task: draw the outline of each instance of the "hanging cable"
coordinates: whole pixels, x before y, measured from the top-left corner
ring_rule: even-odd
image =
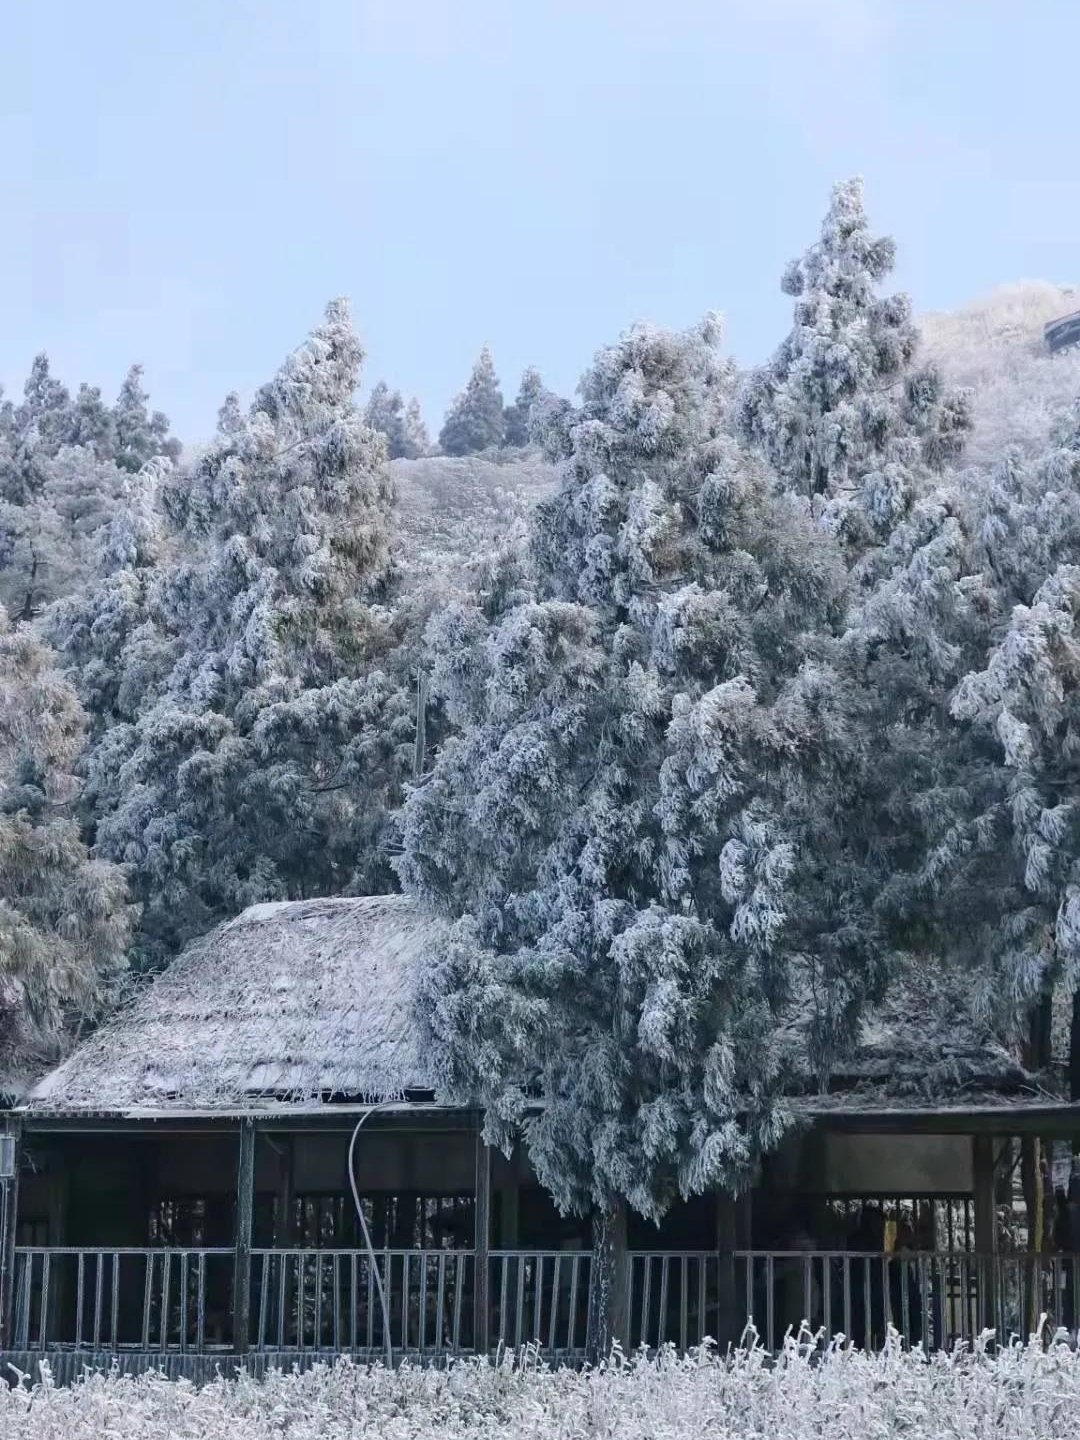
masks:
[[[367,1109],[357,1122],[352,1133],[348,1154],[348,1173],[351,1192],[359,1223],[373,1272],[380,1302],[383,1320],[387,1367],[393,1369],[393,1353],[388,1306],[382,1277],[359,1195],[354,1168],[354,1152],[359,1131],[372,1114],[387,1102],[378,1102]]]

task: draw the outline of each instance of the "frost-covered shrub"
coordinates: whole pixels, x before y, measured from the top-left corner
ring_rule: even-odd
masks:
[[[218,1379],[202,1388],[150,1374],[137,1379],[92,1375],[67,1390],[42,1383],[0,1392],[0,1434],[7,1440],[240,1440],[343,1440],[364,1437],[516,1440],[562,1440],[583,1435],[626,1440],[677,1440],[682,1437],[741,1440],[767,1436],[782,1440],[884,1440],[905,1435],[913,1440],[1050,1440],[1076,1434],[1080,1424],[1080,1355],[1063,1345],[1012,1347],[995,1358],[981,1346],[928,1358],[893,1347],[877,1355],[833,1349],[820,1361],[791,1341],[775,1368],[759,1348],[740,1352],[729,1362],[701,1352],[680,1360],[669,1354],[588,1371],[554,1370],[530,1363],[490,1365],[467,1362],[442,1370],[360,1368],[346,1360],[298,1373],[273,1372],[265,1381]]]

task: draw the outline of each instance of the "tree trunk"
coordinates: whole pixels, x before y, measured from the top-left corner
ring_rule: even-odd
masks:
[[[1068,1074],[1069,1096],[1072,1101],[1080,1101],[1080,984],[1073,994],[1072,1001]],[[1080,1135],[1074,1137],[1074,1154],[1080,1149]]]
[[[593,1253],[587,1334],[587,1357],[591,1365],[609,1357],[613,1344],[617,1342],[625,1350],[629,1349],[627,1302],[628,1258],[626,1205],[622,1199],[612,1199],[605,1206],[595,1208],[593,1218]]]
[[[1040,1254],[1046,1246],[1046,1204],[1044,1170],[1044,1142],[1040,1136],[1028,1135],[1021,1139],[1021,1179],[1027,1219],[1028,1251],[1034,1255]],[[1038,1072],[1043,1070],[1051,1060],[1052,995],[1048,991],[1041,998],[1032,1014],[1026,1060],[1029,1069]],[[1032,1333],[1038,1322],[1041,1305],[1038,1261],[1033,1261],[1028,1268],[1026,1319],[1028,1334]]]

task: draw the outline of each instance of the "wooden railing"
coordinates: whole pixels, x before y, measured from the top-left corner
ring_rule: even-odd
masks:
[[[803,1321],[827,1338],[842,1334],[859,1347],[879,1348],[891,1326],[910,1344],[934,1350],[972,1339],[988,1328],[1002,1337],[1029,1334],[1042,1315],[1074,1333],[1080,1323],[1080,1255],[983,1255],[951,1252],[877,1253],[842,1251],[740,1251],[731,1256],[714,1252],[633,1254],[630,1261],[630,1340],[631,1346],[672,1344],[684,1350],[708,1337],[723,1344],[737,1339],[751,1322],[766,1348],[777,1349],[789,1329],[796,1333]]]
[[[391,1350],[437,1354],[473,1349],[474,1256],[470,1251],[438,1250],[377,1251],[374,1266],[367,1252],[352,1250],[255,1250],[252,1254],[252,1346],[257,1350],[317,1350],[384,1353],[388,1341],[382,1302],[385,1298]]]
[[[18,1248],[10,1348],[17,1351],[74,1350],[88,1352],[347,1352],[378,1357],[387,1351],[436,1356],[536,1344],[551,1357],[574,1358],[584,1354],[593,1259],[588,1251],[492,1251],[488,1258],[486,1313],[480,1315],[473,1250],[380,1250],[373,1260],[360,1250],[253,1250],[247,1337],[233,1334],[234,1251],[229,1249]],[[1080,1322],[1080,1255],[983,1255],[948,1252],[887,1254],[843,1251],[633,1252],[626,1271],[629,1346],[690,1348],[706,1340],[735,1344],[751,1320],[763,1344],[773,1350],[804,1322],[827,1338],[842,1334],[856,1346],[880,1347],[891,1325],[908,1344],[937,1350],[993,1328],[1000,1337],[1029,1334],[1041,1316],[1075,1333]]]
[[[377,1251],[374,1263],[365,1250],[256,1249],[251,1252],[248,1349],[260,1352],[345,1352],[381,1356],[389,1343],[393,1353],[467,1353],[477,1349],[475,1252],[448,1249]],[[75,1349],[89,1351],[201,1352],[238,1349],[232,1318],[234,1251],[230,1249],[106,1249],[21,1247],[16,1253],[12,1348],[18,1350]],[[499,1251],[489,1254],[486,1338],[490,1348],[539,1343],[551,1354],[570,1357],[584,1352],[591,1257],[587,1252]]]
[[[24,1350],[63,1346],[91,1350],[195,1351],[199,1353],[233,1348],[231,1309],[234,1254],[232,1249],[21,1247],[16,1252],[12,1330],[13,1348]]]
[[[502,1250],[491,1253],[489,1291],[491,1315],[489,1337],[491,1347],[517,1348],[525,1344],[539,1343],[550,1355],[571,1357],[584,1353],[592,1256],[590,1251],[522,1251]]]

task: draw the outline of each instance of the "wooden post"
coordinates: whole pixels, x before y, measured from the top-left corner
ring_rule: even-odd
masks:
[[[489,1291],[490,1269],[489,1262],[491,1199],[491,1153],[482,1136],[481,1122],[478,1117],[475,1140],[475,1225],[474,1248],[474,1347],[477,1355],[487,1355],[490,1349],[490,1312]]]
[[[589,1362],[595,1364],[609,1356],[613,1344],[617,1341],[625,1351],[629,1349],[629,1254],[627,1238],[627,1214],[625,1201],[615,1198],[606,1206],[595,1209],[593,1219],[593,1249],[586,1346]]]
[[[291,1217],[293,1186],[294,1153],[293,1136],[287,1135],[281,1138],[279,1151],[277,1155],[278,1177],[275,1201],[274,1228],[273,1244],[276,1249],[288,1249],[292,1240]]]
[[[997,1234],[994,1136],[977,1134],[973,1139],[974,1218],[974,1237],[979,1277],[978,1297],[980,1329],[996,1328],[997,1320],[996,1271]]]
[[[246,1118],[240,1124],[235,1233],[233,1304],[233,1322],[234,1350],[238,1353],[246,1353],[249,1347],[250,1294],[251,1282],[251,1253],[254,1200],[254,1127],[252,1119]]]
[[[14,1140],[13,1174],[6,1179],[0,1179],[0,1349],[13,1348],[14,1332],[15,1272],[18,1199],[18,1183],[21,1153],[21,1132],[20,1121],[9,1121],[5,1134]]]

